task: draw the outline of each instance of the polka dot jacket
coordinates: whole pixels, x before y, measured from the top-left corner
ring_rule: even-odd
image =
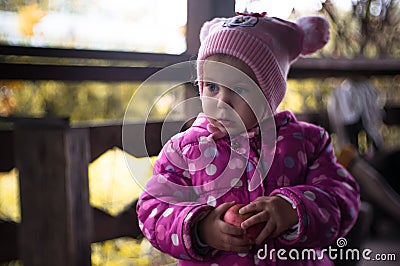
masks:
[[[356,221],[359,205],[359,187],[351,176],[336,160],[329,135],[324,129],[308,123],[297,121],[294,115],[287,110],[274,115],[274,123],[264,123],[260,125],[258,134],[244,134],[233,138],[225,137],[215,140],[207,129],[208,121],[204,114],[199,115],[190,129],[171,138],[163,148],[154,165],[154,175],[148,182],[139,200],[137,210],[140,226],[144,235],[154,247],[179,259],[179,265],[333,265],[327,255],[322,252],[324,247],[335,246],[335,241],[340,237],[345,236]],[[261,196],[270,196],[279,194],[292,202],[299,216],[298,233],[293,237],[289,238],[282,236],[268,240],[262,245],[245,254],[210,250],[200,253],[193,228],[199,219],[203,218],[207,211],[225,202],[235,201],[239,203],[248,203]],[[301,257],[302,251],[311,248],[315,251],[311,257]],[[286,250],[286,257],[277,257],[277,253],[270,250]]]

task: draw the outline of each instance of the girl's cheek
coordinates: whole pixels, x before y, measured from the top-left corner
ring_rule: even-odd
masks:
[[[202,106],[203,112],[207,114],[211,114],[215,113],[216,105],[215,100],[204,98],[202,98]]]

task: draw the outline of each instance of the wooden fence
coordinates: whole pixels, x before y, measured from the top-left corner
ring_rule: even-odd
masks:
[[[97,209],[92,208],[89,203],[88,172],[88,164],[109,149],[115,147],[122,148],[122,132],[123,126],[119,124],[88,127],[70,127],[68,121],[58,119],[2,118],[14,124],[14,130],[0,131],[0,171],[9,171],[16,166],[19,172],[21,215],[22,219],[20,224],[9,222],[0,223],[0,261],[6,261],[18,258],[22,260],[25,265],[91,265],[91,243],[124,236],[138,237],[140,233],[134,209],[127,210],[130,216],[124,214],[115,218]],[[181,121],[123,125],[125,132],[134,134],[130,146],[124,148],[137,157],[157,155],[162,146],[161,133],[167,138],[180,131],[183,125]]]

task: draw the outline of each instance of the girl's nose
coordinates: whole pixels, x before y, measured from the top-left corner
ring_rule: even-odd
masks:
[[[233,91],[228,88],[224,87],[221,87],[219,92],[218,95],[218,100],[217,107],[220,108],[225,108],[232,107],[232,103]]]

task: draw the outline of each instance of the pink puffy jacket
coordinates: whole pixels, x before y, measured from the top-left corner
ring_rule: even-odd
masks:
[[[348,172],[336,162],[329,134],[324,129],[308,123],[297,121],[294,115],[288,110],[275,115],[276,136],[273,147],[261,145],[257,136],[241,135],[231,139],[225,137],[212,141],[207,127],[208,121],[204,114],[200,114],[190,129],[178,134],[166,143],[154,166],[154,175],[147,184],[139,200],[137,210],[141,228],[144,235],[154,247],[179,259],[179,265],[333,265],[326,252],[321,252],[322,248],[330,245],[334,247],[337,239],[345,235],[356,221],[360,201],[358,185]],[[197,221],[203,217],[208,210],[225,202],[235,201],[239,203],[248,203],[261,196],[271,195],[281,194],[292,202],[299,215],[298,233],[290,238],[281,236],[274,239],[267,239],[263,245],[256,247],[249,253],[238,253],[198,249],[195,227]],[[273,134],[270,125],[260,124],[260,134],[264,140]],[[267,172],[266,178],[262,179],[263,172]]]

